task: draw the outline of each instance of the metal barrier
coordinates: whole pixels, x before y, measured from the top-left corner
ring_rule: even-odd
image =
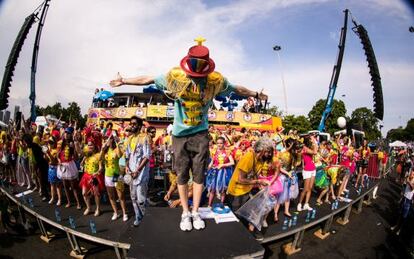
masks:
[[[81,238],[95,243],[113,247],[115,251],[117,258],[127,258],[127,250],[130,249],[130,244],[105,239],[89,235],[64,226],[45,217],[36,212],[29,207],[24,204],[18,199],[9,193],[0,186],[0,190],[12,201],[18,206],[18,210],[21,218],[22,223],[24,223],[24,212],[21,210],[23,209],[28,213],[35,217],[38,225],[41,232],[41,239],[48,243],[54,236],[53,234],[47,231],[44,223],[46,223],[57,229],[64,231],[70,244],[72,249],[70,253],[72,257],[80,258],[84,257],[87,251],[85,248],[81,247],[78,238]]]

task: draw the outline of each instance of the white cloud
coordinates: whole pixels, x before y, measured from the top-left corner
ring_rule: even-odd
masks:
[[[235,32],[236,29],[254,21],[273,16],[287,8],[317,3],[330,2],[325,0],[263,1],[256,0],[244,1],[234,1],[227,5],[210,8],[200,1],[136,1],[132,0],[116,1],[105,0],[97,1],[52,1],[42,36],[37,75],[37,102],[41,105],[47,105],[59,101],[64,104],[73,100],[79,103],[85,113],[96,87],[105,87],[118,71],[127,76],[146,74],[155,75],[166,72],[170,67],[178,65],[179,60],[185,55],[194,38],[201,35],[208,39],[206,44],[210,49],[218,70],[222,72],[234,83],[248,86],[255,90],[266,89],[271,98],[271,102],[283,108],[283,99],[279,67],[266,65],[253,67],[249,62],[251,53],[246,53],[243,43]],[[333,64],[322,61],[307,62],[305,57],[301,61],[283,68],[287,87],[289,111],[298,114],[306,114],[317,99],[326,97]],[[370,83],[366,65],[352,62],[344,64],[337,93],[346,93],[346,100],[351,100],[348,109],[363,106],[372,107]],[[5,2],[0,10],[0,62],[5,63],[14,40],[25,18],[36,6],[32,0]],[[390,104],[399,100],[396,92],[408,90],[413,77],[409,71],[413,71],[413,64],[396,64],[391,62],[381,65],[385,95],[386,117],[398,112],[407,114],[407,110],[388,109]],[[28,102],[23,101],[29,94],[31,52],[35,31],[35,26],[27,39],[19,60],[12,86],[10,103],[23,105],[24,111],[28,113]],[[381,0],[376,8],[400,10],[406,15],[407,11],[402,9],[401,4],[390,4]],[[330,35],[337,41],[335,32]],[[405,100],[407,95],[400,96]],[[0,68],[1,75],[4,68]]]

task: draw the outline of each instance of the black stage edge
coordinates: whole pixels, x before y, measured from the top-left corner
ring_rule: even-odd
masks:
[[[129,249],[127,257],[132,258],[226,258],[238,257],[263,258],[265,250],[252,236],[240,222],[236,222],[216,224],[213,220],[206,220],[206,229],[200,231],[182,232],[179,228],[181,209],[173,209],[166,207],[148,207],[144,218],[139,227],[132,227],[133,219],[133,210],[131,204],[127,202],[130,220],[123,222],[121,218],[111,222],[112,210],[108,202],[101,204],[101,214],[98,218],[91,215],[83,216],[83,210],[77,210],[75,206],[64,208],[64,204],[60,206],[50,205],[46,202],[42,202],[37,192],[25,195],[25,199],[15,197],[16,194],[27,190],[22,187],[2,186],[1,190],[28,212],[43,221],[66,232],[70,231],[74,235],[100,244]],[[91,234],[89,223],[91,219],[96,222],[97,234]],[[69,216],[74,217],[76,224],[76,228],[72,229],[68,221]],[[56,222],[55,208],[59,209],[61,216],[61,222]],[[30,197],[33,201],[33,208],[27,202]]]
[[[144,218],[139,227],[132,227],[133,217],[133,211],[131,203],[127,202],[130,219],[126,223],[120,219],[111,222],[112,210],[108,201],[101,205],[102,216],[96,217],[92,215],[83,216],[83,210],[77,210],[75,206],[68,208],[62,206],[50,205],[46,202],[42,202],[37,192],[26,195],[25,199],[15,197],[15,194],[26,190],[25,188],[19,187],[4,186],[0,188],[13,200],[21,206],[28,212],[43,221],[66,232],[96,243],[125,249],[129,249],[127,256],[131,258],[222,258],[240,257],[259,258],[264,257],[264,248],[260,245],[240,222],[236,222],[216,224],[213,220],[206,220],[206,229],[200,231],[182,232],[179,228],[181,209],[171,209],[167,207],[148,207]],[[297,225],[286,230],[282,230],[284,218],[282,206],[279,211],[279,222],[274,224],[272,212],[268,219],[269,227],[261,229],[264,235],[263,244],[296,234],[323,223],[332,217],[341,215],[352,206],[361,204],[365,197],[370,195],[375,187],[379,184],[379,180],[375,180],[359,194],[353,186],[348,185],[350,202],[340,202],[337,210],[331,210],[331,204],[324,204],[316,207],[315,195],[312,195],[310,204],[317,210],[316,217],[309,222],[305,222],[307,212],[303,211],[298,214]],[[91,234],[89,223],[91,219],[96,222],[97,234]],[[72,229],[68,221],[69,216],[74,217],[76,224],[76,228]],[[56,222],[55,208],[59,209],[62,218],[61,222]],[[291,202],[291,215],[296,209],[296,203]],[[33,207],[27,202],[30,197],[33,201]]]
[[[277,240],[294,234],[302,230],[307,229],[324,222],[330,217],[334,215],[342,215],[348,207],[353,206],[356,204],[367,195],[372,192],[375,187],[380,183],[380,180],[376,179],[371,181],[369,186],[362,189],[360,194],[357,193],[357,189],[349,183],[347,187],[349,190],[349,199],[353,200],[350,202],[339,202],[337,209],[333,210],[331,208],[331,204],[327,204],[325,203],[320,206],[316,206],[316,195],[312,194],[309,205],[314,209],[316,209],[316,215],[315,219],[311,219],[308,223],[305,222],[307,211],[297,212],[296,208],[297,202],[290,202],[290,212],[293,216],[295,212],[298,214],[297,225],[284,230],[282,228],[285,217],[283,212],[285,207],[280,207],[278,215],[279,222],[275,223],[273,217],[273,212],[269,214],[268,221],[269,228],[262,228],[262,232],[264,236],[263,244]],[[331,197],[330,200],[332,202]]]

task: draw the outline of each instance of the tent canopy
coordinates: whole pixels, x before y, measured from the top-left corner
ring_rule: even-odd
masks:
[[[391,145],[388,146],[393,147],[407,147],[407,145],[401,141],[397,140],[398,141],[395,141],[389,144]]]

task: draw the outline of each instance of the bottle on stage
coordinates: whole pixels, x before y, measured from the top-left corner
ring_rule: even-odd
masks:
[[[294,215],[293,218],[292,222],[292,226],[296,226],[297,224],[297,215]]]
[[[30,196],[28,199],[28,203],[31,208],[34,208],[34,205],[33,200]]]
[[[316,209],[313,209],[311,213],[311,219],[315,219],[316,215]]]
[[[69,216],[69,223],[72,229],[75,229],[76,227],[75,221],[73,217],[71,216]]]
[[[282,230],[287,230],[288,226],[288,220],[289,219],[285,218],[283,223]]]
[[[306,218],[305,217],[305,221],[307,224],[310,220],[310,215],[311,217],[310,213],[311,215],[310,211],[307,211]]]
[[[288,224],[288,228],[292,227],[293,221],[292,223],[292,219],[289,219]]]
[[[89,222],[90,227],[91,231],[92,234],[96,234],[97,232],[95,221],[91,219]]]
[[[59,209],[57,207],[55,210],[55,214],[56,220],[57,222],[61,222],[61,214]]]

